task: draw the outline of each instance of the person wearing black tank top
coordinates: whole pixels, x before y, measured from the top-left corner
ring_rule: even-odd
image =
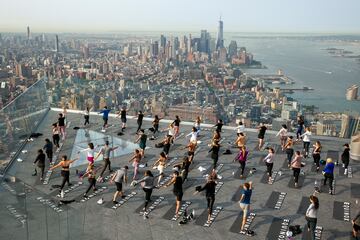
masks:
[[[183,181],[181,176],[179,176],[179,172],[178,171],[174,171],[172,180],[167,184],[164,186],[167,187],[171,185],[174,185],[173,190],[173,192],[176,198],[176,209],[175,213],[176,217],[179,217],[178,213],[179,213],[180,208],[183,195],[183,189],[182,187]]]
[[[195,194],[197,193],[205,190],[205,195],[207,200],[208,218],[207,223],[211,222],[210,221],[213,210],[213,206],[215,201],[215,192],[217,183],[216,182],[213,176],[209,176],[207,182],[203,187],[201,186],[197,186],[195,190],[196,190]]]
[[[66,132],[65,133],[66,126],[65,121],[65,117],[61,112],[59,115],[58,121],[58,125],[60,129],[60,132],[62,136],[62,140],[65,140]]]
[[[76,158],[72,160],[68,160],[66,155],[63,155],[61,161],[56,165],[50,168],[51,171],[55,169],[60,167],[62,168],[61,172],[61,176],[63,177],[62,183],[60,189],[60,194],[62,199],[64,196],[63,188],[64,188],[66,182],[67,182],[69,187],[71,185],[69,180],[70,172],[69,167],[70,169],[70,164],[79,159],[79,157]]]

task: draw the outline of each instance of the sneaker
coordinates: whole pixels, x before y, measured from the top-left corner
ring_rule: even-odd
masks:
[[[149,218],[147,214],[144,213],[143,218],[145,220]]]
[[[333,191],[331,190],[329,190],[329,194],[332,195],[333,195]]]
[[[119,202],[112,200],[114,201],[112,201],[114,205],[118,204]]]
[[[296,189],[298,187],[298,183],[296,183],[294,185]]]
[[[346,168],[344,171],[344,175],[347,175],[348,170]]]
[[[122,195],[121,197],[122,199],[126,198],[126,195]]]
[[[64,198],[64,194],[65,195],[63,190],[61,190],[60,195],[61,198]]]
[[[87,194],[85,192],[83,195],[84,198],[87,198]]]
[[[43,181],[43,178],[40,178],[40,181]]]
[[[345,164],[342,164],[342,167],[345,168]]]
[[[94,192],[98,190],[99,189],[95,188],[93,190]]]

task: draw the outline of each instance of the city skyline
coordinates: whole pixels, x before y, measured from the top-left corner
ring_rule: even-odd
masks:
[[[81,1],[71,2],[67,0],[63,1],[61,5],[57,4],[55,9],[49,1],[39,0],[27,2],[17,0],[12,2],[0,1],[6,8],[0,8],[0,32],[23,32],[29,25],[32,32],[77,32],[100,33],[122,31],[193,31],[199,29],[207,29],[211,32],[217,32],[215,23],[221,16],[226,25],[226,32],[308,32],[331,33],[359,33],[360,23],[356,10],[360,8],[360,2],[353,0],[347,0],[345,4],[340,4],[334,0],[329,1],[321,0],[315,2],[308,0],[297,3],[278,0],[265,1],[259,0],[250,2],[242,1],[205,1],[199,1],[193,2],[186,0],[179,3],[175,1],[153,1],[149,2],[140,0],[118,2],[109,0],[100,4],[93,1]]]

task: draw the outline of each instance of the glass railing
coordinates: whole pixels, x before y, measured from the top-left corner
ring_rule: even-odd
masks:
[[[6,169],[10,164],[13,159],[15,159],[18,153],[29,138],[31,134],[35,132],[37,127],[49,109],[48,99],[46,89],[46,79],[43,78],[31,86],[15,99],[0,110],[0,173],[3,174]]]

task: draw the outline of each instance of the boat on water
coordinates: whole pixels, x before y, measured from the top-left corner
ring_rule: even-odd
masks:
[[[328,74],[332,74],[332,72],[330,71],[328,71],[324,73]]]

